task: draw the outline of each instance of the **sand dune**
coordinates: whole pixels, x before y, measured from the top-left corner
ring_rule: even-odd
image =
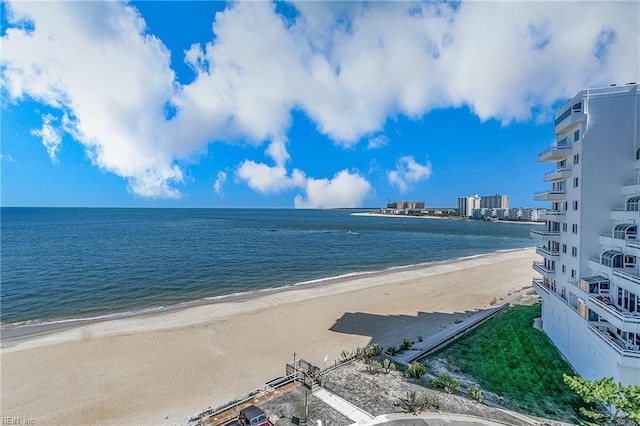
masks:
[[[393,339],[393,330],[409,323],[452,320],[464,312],[488,307],[494,298],[500,299],[531,285],[531,261],[536,257],[533,248],[489,255],[452,263],[383,272],[283,290],[232,298],[214,303],[135,317],[99,322],[3,342],[1,362],[1,411],[3,417],[16,417],[39,424],[175,424],[210,406],[215,406],[260,386],[265,382],[284,373],[285,362],[292,360],[294,353],[320,366],[326,353],[331,363],[343,350],[365,345],[375,338],[385,343]],[[398,332],[398,344],[405,336]]]

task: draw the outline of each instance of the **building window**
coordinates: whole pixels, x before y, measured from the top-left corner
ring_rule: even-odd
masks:
[[[577,257],[577,247],[572,247],[572,256]]]
[[[579,164],[579,154],[575,154],[577,155],[574,155],[573,159],[573,163],[574,165]]]
[[[562,226],[562,230],[563,232],[567,232],[567,223],[563,223]]]
[[[566,265],[561,265],[561,269],[563,274],[566,273]]]
[[[579,233],[578,232],[578,226],[577,224],[573,224],[572,227],[572,232],[575,234]]]
[[[578,187],[579,178],[578,177],[574,177],[573,182],[573,187]]]
[[[580,136],[580,131],[578,130],[577,129],[574,133],[574,142],[577,142],[579,140]]]
[[[565,253],[567,252],[567,246],[566,244],[562,244],[562,252]]]
[[[566,200],[563,205],[564,207],[564,211],[567,211],[568,209],[568,203]]]
[[[571,272],[571,276],[572,278],[576,278],[577,277],[577,273],[576,270],[572,269]]]
[[[573,210],[578,210],[578,201],[576,200],[577,201],[573,201]]]

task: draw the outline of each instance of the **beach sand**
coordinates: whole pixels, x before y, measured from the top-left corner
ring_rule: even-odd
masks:
[[[488,255],[451,263],[409,268],[334,280],[317,285],[308,285],[232,298],[205,305],[89,324],[3,342],[1,357],[1,411],[3,418],[14,417],[35,424],[160,424],[180,423],[210,406],[214,407],[261,386],[267,381],[283,375],[286,362],[291,362],[294,354],[320,366],[326,353],[330,363],[339,358],[342,350],[367,345],[371,340],[388,341],[394,338],[392,330],[408,322],[453,319],[466,312],[489,307],[494,298],[499,300],[531,287],[531,262],[537,257],[533,248]],[[397,343],[406,337],[399,331]]]

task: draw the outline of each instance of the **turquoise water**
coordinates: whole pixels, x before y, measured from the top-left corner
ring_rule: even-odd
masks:
[[[94,209],[72,208],[1,208],[2,230],[0,314],[3,325],[26,321],[50,321],[136,311],[206,298],[290,285],[341,275],[459,258],[502,250],[534,246],[536,242],[528,237],[531,226],[474,221],[353,216],[349,210],[200,209]]]

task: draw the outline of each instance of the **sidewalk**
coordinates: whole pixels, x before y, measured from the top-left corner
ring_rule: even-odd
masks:
[[[367,424],[372,425],[377,423],[372,415],[364,411],[347,401],[323,388],[320,388],[313,392],[313,395],[320,399],[325,403],[333,408],[353,421],[358,425]]]

